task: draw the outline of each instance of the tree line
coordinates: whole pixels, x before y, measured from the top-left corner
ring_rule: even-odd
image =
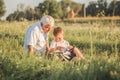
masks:
[[[20,21],[25,19],[30,20],[38,20],[44,15],[50,15],[57,19],[73,18],[76,17],[85,17],[90,16],[94,17],[111,16],[120,16],[120,1],[114,0],[109,3],[108,4],[107,0],[102,0],[92,1],[91,0],[87,6],[84,4],[78,3],[71,0],[62,0],[58,2],[59,1],[53,0],[45,0],[41,3],[39,3],[39,5],[33,8],[29,7],[24,8],[24,4],[18,4],[17,9],[17,10],[7,16],[6,20],[11,21],[15,20]],[[3,0],[0,0],[0,4],[3,4],[1,5],[0,6],[1,9],[0,12],[1,13],[3,14],[0,14],[0,17],[4,15],[4,13],[5,13]]]

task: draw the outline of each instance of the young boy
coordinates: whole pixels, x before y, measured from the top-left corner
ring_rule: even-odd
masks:
[[[64,39],[64,33],[61,27],[56,27],[56,29],[55,27],[53,31],[54,39],[51,43],[50,47],[49,52],[52,53],[62,52],[64,57],[66,58],[64,59],[70,60],[74,57],[76,56],[77,57],[81,60],[81,59],[85,59],[84,58],[82,54],[78,49],[79,48],[74,47],[68,44],[70,43],[65,40]]]

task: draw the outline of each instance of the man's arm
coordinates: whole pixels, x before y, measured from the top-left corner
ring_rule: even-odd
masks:
[[[28,51],[30,55],[33,55],[34,49],[32,45],[28,45]]]

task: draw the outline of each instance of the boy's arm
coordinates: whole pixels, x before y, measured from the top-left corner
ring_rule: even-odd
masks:
[[[68,51],[69,50],[73,48],[74,47],[70,45],[68,41],[66,42],[67,46]]]
[[[49,52],[55,52],[57,50],[62,51],[64,47],[58,46],[50,49],[49,48]]]
[[[71,49],[74,47],[70,45],[66,48]]]

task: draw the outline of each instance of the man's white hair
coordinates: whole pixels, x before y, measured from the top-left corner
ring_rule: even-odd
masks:
[[[49,25],[54,26],[54,22],[55,22],[53,17],[49,16],[50,15],[46,15],[41,18],[41,23],[44,25]]]

